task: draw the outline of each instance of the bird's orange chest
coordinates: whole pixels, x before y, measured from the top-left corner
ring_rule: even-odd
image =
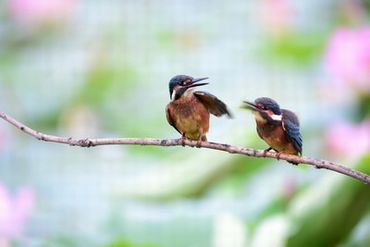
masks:
[[[180,98],[179,100],[172,102],[171,103],[171,107],[174,117],[180,120],[185,119],[191,119],[198,120],[199,118],[199,121],[206,117],[210,118],[209,117],[209,113],[205,106],[195,97],[191,95],[188,95],[190,96]]]
[[[281,124],[271,124],[264,122],[257,121],[257,131],[261,138],[270,146],[276,150],[280,152],[291,153],[296,153],[295,149],[291,143],[288,139],[284,130]]]
[[[283,152],[289,154],[297,154],[297,150],[294,147],[290,140],[288,139],[286,134],[281,124],[277,125],[274,125],[266,123],[257,122],[257,131],[261,138],[271,147],[279,152]]]
[[[258,133],[265,141],[269,143],[273,143],[277,144],[283,141],[285,134],[283,129],[281,125],[275,125],[266,123],[262,123],[258,121],[257,122],[257,129]]]
[[[192,139],[197,139],[199,135],[204,135],[208,131],[209,125],[209,113],[206,107],[193,95],[190,94],[170,103],[169,106],[172,117],[177,128],[189,138]]]

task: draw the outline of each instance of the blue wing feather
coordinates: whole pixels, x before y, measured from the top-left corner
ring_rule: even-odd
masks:
[[[283,127],[287,135],[292,142],[294,146],[301,155],[302,152],[302,139],[300,131],[300,126],[299,121],[297,117],[293,112],[286,110],[282,110],[283,116],[283,120],[282,118],[283,123]]]

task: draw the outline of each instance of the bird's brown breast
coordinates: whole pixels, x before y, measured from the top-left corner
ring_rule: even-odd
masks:
[[[294,147],[292,143],[287,136],[281,124],[282,123],[276,124],[264,123],[257,121],[256,120],[257,126],[257,131],[260,137],[271,147],[279,152],[281,152],[289,154],[298,154],[297,150]]]
[[[206,107],[195,97],[191,93],[175,101],[170,102],[167,106],[174,124],[177,129],[188,138],[191,139],[197,140],[201,137],[205,136],[208,131],[209,127],[209,113]]]

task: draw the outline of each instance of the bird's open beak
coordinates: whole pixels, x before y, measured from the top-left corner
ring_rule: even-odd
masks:
[[[206,85],[210,83],[198,83],[196,82],[202,81],[208,79],[208,77],[205,77],[201,78],[197,78],[192,80],[191,84],[186,87],[188,88],[200,86]]]
[[[242,103],[241,108],[250,110],[255,111],[259,111],[259,109],[257,107],[255,103],[247,101],[243,101],[243,105]]]

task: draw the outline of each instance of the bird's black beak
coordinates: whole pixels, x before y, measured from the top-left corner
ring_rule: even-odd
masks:
[[[198,83],[196,82],[202,81],[208,79],[208,77],[205,77],[201,78],[197,78],[192,80],[191,84],[186,87],[189,88],[194,87],[201,86],[209,84],[210,83],[203,82],[205,83]]]
[[[256,104],[252,102],[247,101],[243,101],[243,103],[241,107],[241,108],[250,110],[255,111],[259,111],[259,110]]]

